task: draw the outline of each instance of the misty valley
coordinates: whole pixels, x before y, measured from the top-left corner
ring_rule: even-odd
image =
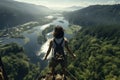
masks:
[[[72,60],[71,56],[68,55],[67,62],[67,80],[120,80],[120,21],[120,4],[106,5],[92,5],[85,7],[74,6],[72,7],[66,8],[62,10],[54,10],[44,6],[27,3],[15,1],[16,0],[0,0],[0,80],[44,80],[40,77],[43,76],[47,76],[52,77],[48,75],[50,74],[50,70],[48,65],[50,60],[51,60],[52,50],[46,61],[44,60],[43,59],[48,49],[49,43],[51,39],[52,37],[53,39],[53,32],[54,28],[58,25],[63,27],[65,33],[65,37],[69,40],[69,45],[72,51],[76,56],[76,58]],[[56,69],[56,73],[61,73],[61,69],[59,65]],[[69,53],[65,50],[67,54]],[[51,78],[48,79],[52,80]],[[59,79],[62,80],[64,79]]]

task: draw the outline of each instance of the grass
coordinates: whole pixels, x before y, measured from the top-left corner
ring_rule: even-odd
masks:
[[[76,25],[70,25],[70,27],[66,30],[64,31],[68,34],[74,34],[74,33],[79,31],[81,28],[80,26]]]

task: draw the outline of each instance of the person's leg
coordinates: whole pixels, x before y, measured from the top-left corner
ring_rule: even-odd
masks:
[[[62,67],[62,69],[64,76],[64,80],[68,80],[66,78],[66,68],[64,67]]]
[[[66,73],[67,65],[67,57],[65,56],[63,60],[61,62],[62,69],[64,76],[64,80],[68,80],[66,79],[67,71]]]
[[[55,80],[55,67],[52,67],[51,71],[52,73],[53,79],[51,80]]]
[[[54,58],[52,59],[51,70],[53,78],[52,80],[55,80],[55,69],[58,64],[56,60]]]
[[[64,61],[61,61],[62,72],[64,77],[64,80],[68,80],[66,78],[66,66],[64,65],[66,65]]]

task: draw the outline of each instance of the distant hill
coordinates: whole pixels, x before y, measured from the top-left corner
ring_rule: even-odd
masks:
[[[39,18],[49,14],[51,11],[49,8],[43,6],[30,4],[20,2],[9,0],[0,0],[0,29],[3,29],[3,27],[7,27],[10,26],[8,27],[14,26],[20,24],[22,24],[29,21],[36,20]]]
[[[118,25],[120,25],[119,20],[120,22],[120,4],[116,4],[118,5],[95,5],[84,8],[83,9],[71,12],[65,14],[66,19],[67,19],[72,23],[81,25],[85,26],[96,25],[102,24],[100,25],[112,25],[110,24],[115,25],[113,24]]]
[[[81,6],[70,6],[72,7],[68,7],[63,10],[69,11],[73,11],[78,10],[84,8]]]

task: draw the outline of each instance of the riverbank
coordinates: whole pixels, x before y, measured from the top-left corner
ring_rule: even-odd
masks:
[[[54,18],[47,20],[52,22],[39,26],[41,25],[37,25],[39,24],[35,22],[32,22],[27,24],[21,25],[21,28],[20,26],[16,28],[18,29],[16,30],[15,31],[13,29],[13,34],[15,34],[22,35],[24,37],[22,38],[16,37],[17,36],[13,37],[12,38],[10,34],[10,36],[0,38],[1,43],[3,44],[7,44],[12,42],[16,43],[24,48],[25,54],[29,57],[31,62],[35,63],[39,61],[41,62],[39,63],[43,64],[42,67],[41,65],[42,69],[47,65],[43,63],[47,63],[43,61],[42,60],[43,56],[46,52],[48,48],[49,39],[52,38],[52,34],[53,28],[57,25],[63,26],[64,30],[65,28],[65,34],[66,32],[65,36],[70,39],[71,37],[72,39],[72,35],[75,34],[79,27],[75,25],[69,25],[69,22],[65,20],[62,16],[58,16],[56,20],[52,20],[54,19],[56,18]],[[21,30],[19,33],[20,34],[16,33],[18,32],[17,30]],[[31,27],[28,26],[31,25]],[[22,28],[23,30],[20,29]],[[51,18],[50,16],[49,18]],[[12,32],[12,29],[11,30]],[[49,29],[51,30],[48,30]],[[37,59],[38,58],[40,59]]]
[[[24,36],[20,33],[24,33],[22,32],[30,30],[33,28],[37,26],[43,25],[51,22],[57,18],[49,18],[49,19],[45,17],[45,18],[40,19],[37,21],[33,21],[20,25],[14,27],[1,30],[0,31],[0,37],[4,37],[15,38],[24,38]]]

